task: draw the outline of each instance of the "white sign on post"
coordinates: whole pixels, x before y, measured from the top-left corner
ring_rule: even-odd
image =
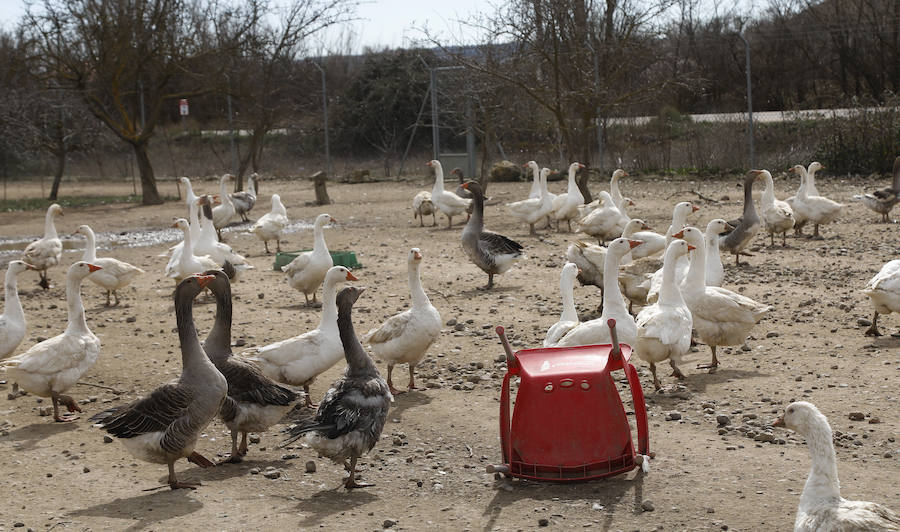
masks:
[[[189,114],[189,109],[188,100],[186,99],[180,99],[179,104],[180,115],[183,116],[188,116]]]

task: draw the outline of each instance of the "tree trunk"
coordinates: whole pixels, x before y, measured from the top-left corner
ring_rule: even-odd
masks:
[[[48,199],[52,201],[57,200],[59,187],[65,171],[66,157],[66,150],[62,150],[54,153],[56,157],[56,168],[54,178]]]
[[[326,182],[327,176],[325,172],[319,171],[311,177],[314,181],[314,188],[316,196],[316,205],[327,205],[332,203],[328,195],[326,187]]]
[[[159,194],[157,188],[154,173],[147,149],[147,143],[145,142],[136,143],[132,145],[137,162],[141,180],[142,200],[142,205],[157,205],[163,203],[163,199]]]

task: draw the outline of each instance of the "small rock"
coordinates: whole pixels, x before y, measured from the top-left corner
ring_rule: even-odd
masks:
[[[317,469],[316,461],[311,460],[307,461],[305,465],[305,469],[306,473],[315,473]]]
[[[874,418],[870,418],[868,422],[870,424],[878,424],[880,423],[880,419],[877,417],[872,417]]]
[[[749,345],[745,344],[741,346],[741,350],[745,352],[750,352],[752,349]]]
[[[465,325],[461,323],[457,323],[453,326],[455,331],[464,331],[465,329]]]
[[[241,347],[246,346],[247,342],[246,339],[242,338],[238,338],[235,342],[235,346],[237,347]]]
[[[849,419],[855,421],[861,421],[865,419],[865,414],[861,412],[853,412],[849,413]]]
[[[83,473],[89,473],[91,471],[89,467],[85,466],[84,468],[83,466]]]
[[[449,326],[454,326],[457,324],[457,320],[456,318],[452,318],[446,322],[446,325]]]
[[[264,297],[265,297],[263,292],[261,292],[257,294],[258,299],[264,299]]]
[[[779,333],[774,331],[771,331],[766,334],[766,338],[774,338],[779,336]]]
[[[107,435],[104,435],[103,438],[103,443],[106,444],[111,443],[113,442],[113,438]]]
[[[383,528],[390,528],[396,525],[397,521],[393,519],[385,519],[383,522]]]
[[[125,321],[128,323],[132,323],[136,322],[136,317],[134,316],[128,316]]]
[[[281,477],[282,473],[280,470],[276,469],[267,469],[267,470],[263,472],[263,476],[269,479],[277,479]]]
[[[604,508],[604,506],[598,503],[593,503],[591,508],[593,509],[591,510],[597,510],[597,511],[605,509]]]
[[[731,419],[730,416],[724,414],[720,414],[716,416],[716,420],[718,424],[719,425],[724,426],[730,424]]]
[[[281,458],[283,460],[290,460],[298,458],[298,454],[289,453],[287,454],[283,454]]]
[[[255,467],[249,470],[249,473],[252,475],[257,475],[260,473],[260,469]]]
[[[641,508],[646,512],[651,512],[655,510],[655,507],[651,500],[646,500],[641,503]]]
[[[861,326],[871,326],[871,324],[872,324],[870,320],[863,318],[861,318],[857,320],[857,324]]]
[[[13,525],[13,527],[18,528],[23,527],[25,526],[23,522],[15,522]]]
[[[541,527],[545,527],[549,526],[549,519],[545,518],[540,518],[538,521],[538,525]]]
[[[260,443],[260,436],[258,435],[250,435],[249,438],[248,437],[250,443],[256,444]]]
[[[892,455],[891,451],[885,451],[883,455],[884,458],[892,458],[893,455]]]
[[[675,420],[680,420],[682,417],[681,413],[676,411],[674,411],[667,414],[665,419],[674,421]]]
[[[48,406],[46,407],[40,407],[39,410],[39,415],[42,416],[50,416],[52,413],[52,407]]]

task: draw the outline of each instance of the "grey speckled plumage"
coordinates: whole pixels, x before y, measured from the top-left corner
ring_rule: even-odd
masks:
[[[340,291],[337,296],[339,332],[348,366],[343,376],[332,384],[321,403],[313,420],[291,427],[287,431],[290,435],[282,445],[286,445],[307,434],[307,442],[321,454],[331,459],[336,463],[343,463],[349,474],[343,485],[349,489],[368,485],[355,482],[355,467],[358,457],[371,450],[379,440],[393,398],[386,383],[358,340],[351,321],[351,307],[364,290],[354,287],[348,287]]]
[[[719,242],[720,248],[735,255],[735,264],[739,265],[740,253],[746,248],[756,235],[762,226],[762,222],[757,212],[752,196],[752,185],[762,172],[758,170],[751,170],[745,176],[743,185],[744,189],[744,199],[743,214],[739,219],[727,222],[736,228],[726,235],[721,236]]]
[[[200,344],[192,315],[193,300],[213,277],[207,276],[189,276],[180,282],[175,291],[175,309],[182,354],[183,373],[177,381],[161,386],[145,397],[131,403],[102,412],[92,417],[91,421],[121,440],[126,449],[137,458],[153,463],[167,463],[169,471],[168,483],[171,488],[195,488],[194,484],[178,482],[174,470],[174,461],[184,457],[203,466],[213,466],[211,462],[194,452],[194,447],[201,433],[219,411],[226,397],[227,385],[225,378],[209,360]]]
[[[489,275],[488,284],[483,288],[488,289],[493,288],[493,275],[506,272],[522,254],[522,245],[500,234],[484,229],[483,217],[484,203],[484,195],[481,186],[477,182],[471,181],[464,184],[473,195],[474,210],[462,233],[462,246],[467,255],[473,263]]]
[[[203,345],[207,356],[226,379],[228,387],[227,395],[219,415],[231,432],[232,448],[228,462],[239,463],[248,450],[247,439],[249,432],[262,432],[279,422],[298,398],[299,394],[277,383],[263,374],[257,366],[246,359],[232,356],[231,343],[232,307],[231,286],[227,275],[222,270],[210,270],[204,273],[215,277],[208,285],[216,300],[217,307],[214,324]],[[240,433],[241,442],[239,447],[236,440]]]
[[[241,218],[245,222],[249,221],[247,214],[255,205],[257,198],[256,183],[258,175],[255,173],[248,177],[248,186],[246,191],[236,192],[230,195],[236,212]]]
[[[875,212],[882,215],[882,222],[886,223],[890,221],[889,216],[890,212],[896,204],[900,203],[900,156],[895,158],[893,166],[893,176],[892,185],[874,191],[866,194],[854,195],[853,199],[857,201],[861,201],[866,207]]]

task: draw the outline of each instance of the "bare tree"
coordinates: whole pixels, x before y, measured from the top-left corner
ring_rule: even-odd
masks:
[[[243,177],[249,167],[258,172],[265,137],[287,115],[295,99],[291,93],[297,91],[298,78],[303,77],[304,71],[295,60],[304,52],[310,37],[333,25],[349,20],[357,3],[355,0],[294,0],[281,8],[275,8],[270,12],[276,16],[277,23],[269,24],[262,21],[252,27],[243,46],[233,48],[237,53],[229,59],[231,65],[228,71],[228,89],[235,98],[241,117],[238,123],[250,132],[247,149],[240,157],[235,189],[240,191],[243,187]]]
[[[431,39],[454,56],[457,61],[471,69],[517,87],[554,118],[559,135],[563,157],[590,165],[597,142],[597,122],[624,104],[633,103],[654,94],[668,82],[668,78],[648,79],[642,75],[657,61],[653,52],[653,38],[660,32],[653,21],[670,3],[666,0],[655,0],[639,3],[628,0],[607,0],[595,3],[589,0],[513,0],[498,8],[493,14],[483,15],[467,22],[469,27],[486,37],[486,42],[474,55],[469,48],[463,54],[435,37]],[[583,172],[578,183],[587,201],[592,197],[587,187],[588,172]]]
[[[29,5],[25,21],[39,50],[42,61],[42,74],[56,81],[60,87],[77,91],[91,112],[117,136],[133,148],[141,179],[143,204],[161,204],[147,145],[166,111],[179,99],[204,94],[216,89],[217,73],[215,66],[222,62],[213,60],[222,52],[214,46],[219,42],[240,43],[244,34],[257,23],[261,13],[261,1],[253,0],[228,5],[224,2],[201,3],[184,0],[43,0],[38,10]],[[225,40],[215,36],[221,27],[228,27],[232,34]]]

